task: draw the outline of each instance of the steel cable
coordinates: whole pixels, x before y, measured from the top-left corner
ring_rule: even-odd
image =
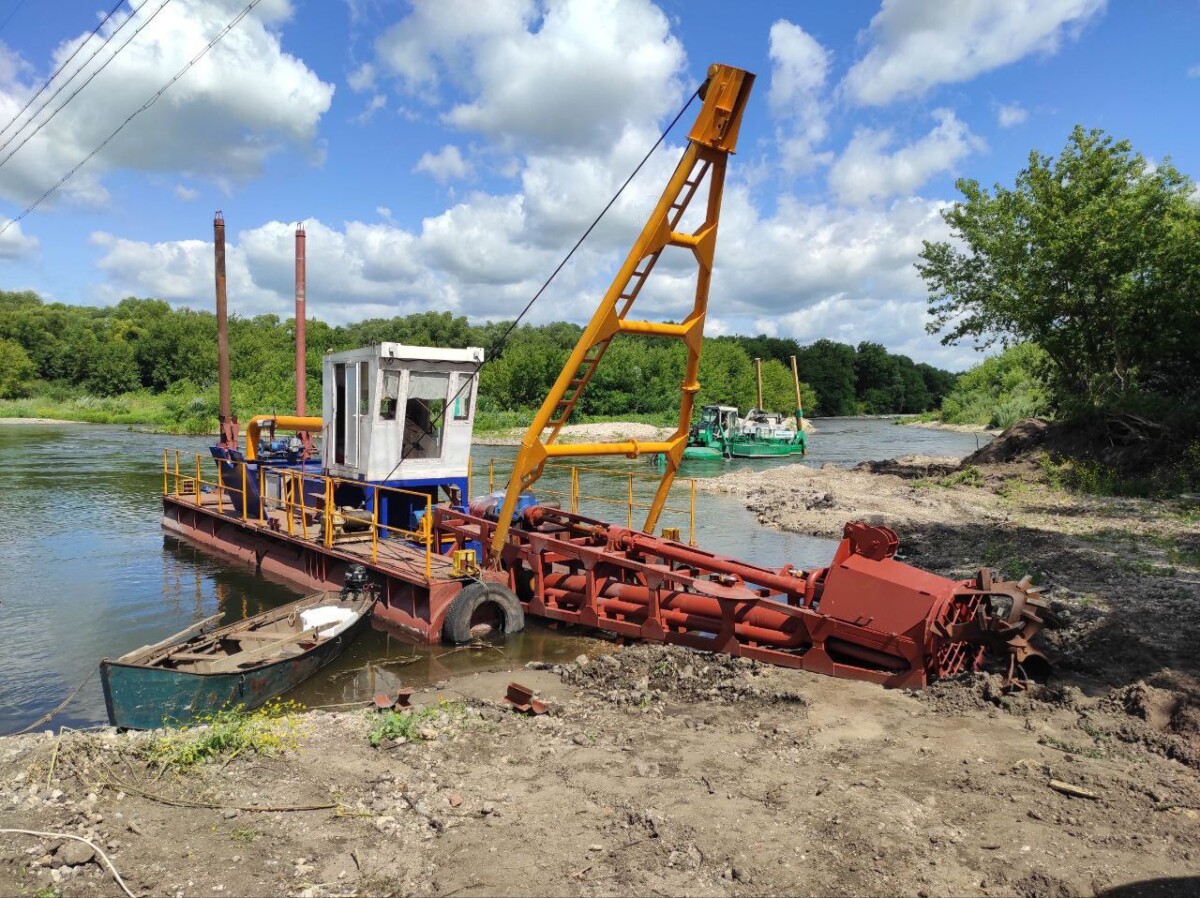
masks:
[[[425,436],[432,436],[437,425],[443,421],[447,411],[474,380],[485,363],[495,358],[511,334],[615,203],[657,149],[663,142],[700,92],[698,87],[689,97],[631,173],[527,303],[520,313],[509,325],[485,355],[484,360],[480,361],[440,412],[430,423],[428,428],[422,426],[425,434],[402,452],[401,458],[383,480],[388,480]]]

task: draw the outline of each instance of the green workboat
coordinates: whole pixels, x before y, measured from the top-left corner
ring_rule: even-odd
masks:
[[[340,593],[319,593],[247,619],[209,631],[207,627],[220,617],[216,615],[160,642],[131,652],[114,661],[102,660],[100,667],[104,696],[110,724],[121,728],[140,729],[188,725],[220,711],[240,706],[249,711],[290,690],[338,657],[369,617],[376,599],[372,590],[347,588]]]
[[[684,450],[683,459],[721,459],[729,457],[727,446],[730,439],[737,434],[740,423],[737,407],[709,405],[702,407],[700,422],[691,427],[688,442]]]

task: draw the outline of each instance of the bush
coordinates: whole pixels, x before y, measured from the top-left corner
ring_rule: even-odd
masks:
[[[29,395],[36,372],[35,365],[20,344],[11,339],[0,339],[0,399],[13,399]]]
[[[1011,347],[999,355],[986,360],[960,377],[953,390],[942,402],[942,419],[948,423],[981,425],[993,428],[1006,428],[1022,418],[1043,416],[1051,412],[1051,404],[1043,373],[1047,360],[1044,352],[1034,344],[1027,343]]]

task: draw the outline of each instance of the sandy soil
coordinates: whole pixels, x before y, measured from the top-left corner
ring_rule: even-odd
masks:
[[[1150,748],[1142,737],[1158,731],[1136,711],[1154,707],[1160,692],[1145,686],[1091,699],[1072,687],[1007,698],[988,676],[915,695],[664,647],[636,646],[556,669],[475,675],[417,699],[466,703],[465,717],[447,713],[427,726],[419,741],[369,746],[370,712],[309,713],[297,748],[277,757],[244,756],[191,773],[155,778],[137,754],[147,736],[98,733],[15,737],[0,743],[0,811],[7,827],[83,834],[103,847],[135,893],[159,895],[624,895],[1016,895],[1040,898],[1077,895],[1192,894],[1200,881],[1200,787],[1193,769]],[[117,887],[96,863],[48,838],[0,835],[0,893],[17,894],[52,886],[65,895],[117,895]],[[553,709],[546,717],[523,718],[496,700],[513,676],[539,690]],[[1073,797],[1054,790],[1051,781],[1081,788],[1093,797]]]
[[[903,421],[906,426],[918,427],[928,429],[967,433],[988,433],[996,436],[1002,433],[1002,429],[991,428],[981,425],[966,425],[946,423],[937,421]]]
[[[0,417],[0,425],[31,424],[81,424],[86,422],[79,422],[60,419],[33,417]]]

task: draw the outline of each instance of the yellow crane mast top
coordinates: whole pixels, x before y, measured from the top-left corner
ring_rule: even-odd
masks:
[[[734,152],[744,110],[755,76],[741,69],[715,63],[700,91],[702,107],[688,136],[688,146],[653,211],[523,438],[490,547],[489,563],[498,566],[520,494],[540,477],[548,459],[569,456],[623,455],[632,458],[644,453],[662,453],[667,463],[642,530],[653,532],[683,455],[699,382],[698,374],[720,208],[728,156]],[[561,444],[556,440],[612,341],[619,334],[675,338],[685,342],[687,353],[677,428],[665,441]],[[686,247],[693,252],[698,268],[693,308],[682,322],[675,324],[629,318],[629,312],[666,246]],[[709,181],[705,221],[691,234],[675,230],[704,180]]]

